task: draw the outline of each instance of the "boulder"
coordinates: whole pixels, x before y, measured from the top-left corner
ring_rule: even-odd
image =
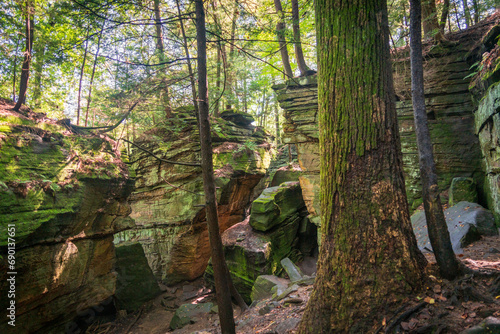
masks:
[[[202,303],[198,304],[184,304],[179,307],[176,311],[170,323],[170,328],[173,330],[181,328],[191,323],[195,323],[199,318],[211,312],[213,305],[212,303]]]
[[[478,199],[478,196],[476,188],[476,183],[473,178],[462,177],[453,178],[449,191],[449,205],[452,206],[462,201],[476,203]]]
[[[269,230],[289,219],[292,214],[300,211],[305,207],[300,186],[298,182],[287,182],[278,186],[265,189],[259,197],[252,203],[250,220],[250,224],[255,230],[264,232]]]
[[[252,288],[251,299],[252,303],[261,300],[273,297],[273,289],[275,286],[279,286],[279,290],[285,290],[288,286],[289,280],[275,276],[271,275],[262,275],[258,276]]]
[[[226,110],[220,114],[220,117],[225,120],[229,121],[239,126],[246,127],[252,124],[255,120],[252,115],[248,114],[249,113],[238,112],[231,110]]]
[[[462,248],[474,241],[479,239],[481,235],[498,235],[498,231],[495,225],[494,217],[492,212],[483,208],[478,204],[467,202],[461,202],[449,208],[444,212],[453,249],[455,253],[462,253]],[[419,248],[423,251],[427,251],[432,250],[428,236],[425,214],[425,211],[419,211],[410,217]]]
[[[117,283],[115,295],[116,305],[117,309],[122,309],[131,312],[135,311],[144,303],[158,296],[161,292],[156,279],[149,266],[142,247],[140,243],[136,242],[131,244],[124,243],[116,247],[116,265],[115,269],[117,273]]]

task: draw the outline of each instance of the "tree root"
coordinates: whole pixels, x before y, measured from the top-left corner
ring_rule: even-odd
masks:
[[[427,302],[422,302],[404,312],[399,316],[386,328],[385,333],[386,334],[390,333],[390,331],[394,329],[398,324],[405,320],[414,313],[418,311],[427,305]]]

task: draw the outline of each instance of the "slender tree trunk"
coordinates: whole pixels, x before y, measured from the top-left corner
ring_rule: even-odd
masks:
[[[276,137],[276,143],[279,145],[281,142],[280,126],[279,121],[280,121],[279,114],[279,107],[277,101],[275,101],[274,106],[275,121]]]
[[[385,0],[315,0],[318,55],[318,97],[320,138],[321,244],[316,281],[299,328],[299,333],[374,333],[384,319],[391,319],[398,308],[406,302],[409,294],[417,291],[422,285],[424,258],[418,249],[411,225],[403,177],[402,160],[390,61],[387,9]],[[356,32],[352,27],[356,21]]]
[[[99,54],[103,31],[105,26],[105,20],[103,20],[103,21],[100,32],[98,37],[96,54],[95,55],[94,60],[91,77],[89,87],[86,110],[85,119],[85,127],[87,126],[88,122],[89,110],[91,101],[93,84],[94,77]]]
[[[155,23],[156,33],[156,47],[160,62],[163,63],[165,62],[164,50],[163,35],[162,30],[161,15],[159,5],[160,0],[154,0]],[[161,94],[163,98],[163,105],[166,118],[172,118],[172,110],[170,100],[169,87],[167,81],[167,77],[166,68],[163,64],[162,66],[164,78],[164,90]]]
[[[243,80],[243,94],[244,112],[247,113],[248,113],[248,106],[247,89],[247,82],[246,71]]]
[[[470,11],[467,0],[462,0],[463,7],[465,19],[466,21],[466,29],[470,26],[472,25],[472,20],[471,16]]]
[[[281,4],[281,0],[274,0],[274,4],[279,18],[278,22],[276,26],[276,32],[279,44],[282,61],[284,70],[284,74],[289,78],[293,78],[293,72],[291,68],[290,63],[287,47],[287,44],[285,38],[285,27],[283,10]]]
[[[454,1],[453,3],[455,11],[455,16],[457,24],[459,30],[463,30],[461,28],[460,22],[459,13],[456,2]]]
[[[433,39],[439,42],[445,40],[444,36],[440,29],[440,26],[438,20],[437,8],[436,5],[435,0],[423,0],[421,8],[422,8],[422,13],[423,21],[422,19],[424,34],[424,38],[427,40]]]
[[[16,43],[16,47],[15,52],[13,59],[12,71],[13,75],[12,86],[12,101],[15,101],[16,97],[16,84],[17,64],[17,58],[18,60],[17,53],[19,48],[19,44],[20,40],[19,38]]]
[[[42,75],[43,71],[44,59],[45,49],[46,49],[45,45],[40,45],[38,50],[37,44],[35,46],[35,53],[36,61],[33,66],[35,71],[34,79],[33,92],[33,96],[34,106],[37,110],[41,105],[42,81]]]
[[[300,24],[300,18],[299,11],[298,0],[291,0],[292,7],[293,33],[294,37],[294,41],[295,53],[298,67],[302,76],[306,76],[311,72],[310,68],[306,65],[304,57],[301,43]]]
[[[478,5],[478,1],[477,0],[473,0],[474,16],[474,24],[477,24],[479,22],[480,14],[480,10]],[[499,4],[497,1],[497,7],[498,9]]]
[[[197,120],[199,120],[199,113],[197,99],[196,85],[195,80],[194,73],[192,68],[190,55],[188,47],[186,34],[185,31],[181,13],[179,0],[176,0],[176,4],[178,12],[178,16],[180,24],[181,32],[183,39],[183,45],[186,56],[189,75],[190,76],[191,88],[193,103]],[[195,3],[198,4],[198,2]],[[203,13],[204,16],[204,10]]]
[[[216,95],[217,100],[215,104],[214,111],[214,115],[215,117],[219,117],[220,111],[220,98],[222,90],[221,85],[221,60],[222,62],[221,55],[221,47],[220,43],[221,42],[217,43],[217,60],[216,81],[216,87],[217,97]]]
[[[79,85],[77,101],[77,125],[79,125],[80,119],[80,108],[81,110],[80,104],[81,100],[82,82],[84,74],[84,71],[88,49],[88,41],[90,29],[89,25],[87,32],[87,33],[84,52],[81,69],[80,74]]]
[[[449,16],[450,0],[444,0],[443,3],[443,9],[441,15],[439,24],[440,26],[440,28],[441,32],[444,36],[446,23]]]
[[[20,81],[19,95],[18,100],[14,108],[17,112],[25,101],[30,72],[30,67],[32,54],[32,50],[34,35],[34,8],[31,0],[26,0],[25,30],[26,36],[26,50],[25,50]]]
[[[411,7],[410,10],[410,46],[412,89],[412,99],[414,112],[415,128],[417,139],[417,145],[419,152],[420,173],[422,184],[424,206],[428,229],[428,233],[436,260],[442,276],[450,280],[455,278],[460,272],[460,267],[453,251],[446,222],[441,204],[432,147],[425,108],[424,84],[420,22],[421,19],[420,0],[410,0]]]
[[[201,160],[203,175],[203,180],[206,205],[205,205],[214,274],[217,301],[222,334],[236,334],[231,299],[228,270],[225,262],[223,249],[219,229],[216,194],[213,169],[212,150],[209,114],[206,57],[206,42],[205,19],[203,0],[195,0],[196,8],[196,17],[198,60],[199,123],[201,150]]]
[[[234,5],[232,18],[231,25],[231,32],[230,39],[231,41],[229,49],[229,58],[227,62],[226,73],[226,88],[227,92],[226,96],[227,100],[227,109],[231,109],[237,102],[236,94],[235,81],[236,76],[234,72],[235,45],[236,26],[237,20],[239,16],[238,5],[238,0],[235,0],[233,5]]]

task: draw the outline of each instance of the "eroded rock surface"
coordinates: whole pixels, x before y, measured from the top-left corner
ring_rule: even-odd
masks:
[[[141,243],[151,269],[157,278],[168,284],[194,279],[202,275],[210,257],[210,251],[205,218],[202,172],[200,167],[162,162],[144,151],[134,148],[131,158],[136,174],[136,191],[131,195],[132,217],[137,224],[134,228],[116,235],[114,243],[136,241]],[[244,219],[255,187],[264,176],[272,156],[272,146],[266,142],[267,137],[264,132],[248,123],[249,115],[230,112],[224,112],[225,119],[213,120],[213,157],[217,188],[219,220],[221,232]],[[150,132],[135,141],[136,144],[152,152],[161,159],[183,163],[200,163],[199,137],[195,118],[188,113],[177,113],[175,117],[165,121],[165,125]]]
[[[11,110],[13,105],[2,99],[0,109],[0,227],[3,231],[0,235],[0,279],[1,307],[4,311],[11,300],[15,300],[16,312],[15,329],[17,333],[63,333],[66,329],[77,328],[81,325],[72,322],[77,313],[111,300],[116,288],[116,274],[113,269],[115,258],[113,234],[131,226],[131,221],[126,218],[131,211],[126,199],[132,190],[132,184],[129,180],[127,168],[121,161],[118,153],[114,151],[116,144],[105,136],[75,135],[60,123],[45,118],[44,114],[34,114],[24,107],[19,114]],[[13,249],[5,232],[8,226],[15,226],[15,263],[11,268],[7,256],[9,249]],[[14,299],[7,298],[9,272],[15,272],[16,290]],[[0,332],[7,333],[13,329],[6,324],[8,318],[2,317],[0,321]]]

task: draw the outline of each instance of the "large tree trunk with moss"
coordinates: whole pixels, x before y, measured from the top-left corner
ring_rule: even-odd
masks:
[[[418,249],[411,225],[403,178],[402,161],[389,54],[387,7],[385,0],[317,0],[315,4],[319,71],[318,80],[321,164],[321,244],[316,282],[301,323],[299,333],[362,333],[375,332],[385,318],[389,320],[409,294],[420,289],[425,259]]]
[[[23,103],[25,103],[26,95],[28,84],[30,72],[30,67],[32,55],[32,51],[34,35],[34,8],[32,2],[29,0],[27,0],[25,8],[25,18],[26,46],[20,81],[19,98],[14,108],[17,112]]]
[[[276,26],[276,32],[278,40],[284,72],[285,75],[289,78],[293,77],[293,72],[290,65],[289,54],[288,55],[287,44],[285,38],[285,29],[284,16],[282,6],[280,0],[274,0],[275,8],[279,17],[278,22]]]
[[[420,173],[424,206],[428,229],[429,238],[442,276],[448,279],[454,279],[460,272],[460,268],[459,263],[453,251],[448,230],[441,203],[437,178],[436,168],[434,160],[432,146],[425,107],[423,67],[420,23],[421,19],[421,11],[420,0],[410,0],[410,15],[411,79],[412,98],[414,113],[415,129],[419,154]]]

